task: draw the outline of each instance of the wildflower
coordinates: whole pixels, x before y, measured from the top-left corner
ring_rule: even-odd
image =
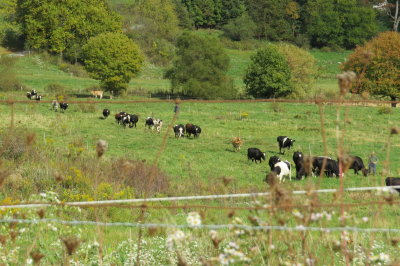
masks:
[[[177,230],[174,235],[175,240],[181,240],[185,238],[185,235],[183,231],[179,230]]]
[[[272,244],[268,247],[272,250],[274,250],[276,248],[275,245]]]
[[[239,245],[234,242],[229,242],[228,246],[229,246],[233,248],[238,249],[241,247],[237,246]]]
[[[320,213],[312,213],[310,218],[312,221],[316,221],[322,218],[324,216]]]
[[[200,215],[196,212],[190,212],[188,215],[187,219],[187,223],[192,226],[197,226],[201,225],[201,219]]]
[[[33,263],[33,259],[32,258],[28,258],[26,261],[26,265],[32,265]]]
[[[367,217],[363,217],[362,219],[364,222],[368,222],[369,218]]]
[[[302,219],[304,218],[303,214],[302,214],[296,209],[294,210],[293,210],[292,214],[296,217]]]
[[[246,234],[245,233],[245,231],[244,230],[236,229],[238,230],[234,230],[234,233],[238,236]]]
[[[229,265],[229,261],[226,255],[224,254],[220,254],[218,258],[220,263],[223,265]]]
[[[311,266],[315,265],[315,259],[309,258],[306,259],[306,264],[307,266]]]
[[[218,234],[217,235],[217,231],[213,230],[210,230],[209,234],[211,238],[212,239],[213,239],[217,238]]]

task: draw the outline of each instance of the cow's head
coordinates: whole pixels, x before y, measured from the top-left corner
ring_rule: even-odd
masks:
[[[294,152],[293,157],[293,161],[296,163],[302,161],[304,158],[303,153],[299,151],[295,151],[297,152]]]
[[[266,158],[266,153],[262,153],[261,159],[262,158],[265,162]]]
[[[368,169],[364,168],[361,170],[363,175],[366,177],[368,176]]]

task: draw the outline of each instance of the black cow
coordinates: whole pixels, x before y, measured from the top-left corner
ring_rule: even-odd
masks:
[[[296,179],[301,179],[304,177],[302,176],[307,177],[311,174],[311,163],[309,163],[309,166],[306,165],[304,156],[302,152],[296,151],[293,155],[293,160],[295,164],[296,170]],[[313,159],[314,158],[308,157],[307,159],[312,161]]]
[[[185,132],[185,128],[183,124],[178,124],[180,125],[175,125],[173,128],[174,134],[175,132],[175,137],[184,137]]]
[[[31,99],[32,96],[30,92],[26,92],[28,93],[26,95],[28,99]]]
[[[334,175],[339,178],[339,167],[337,161],[334,160],[328,157],[316,157],[314,158],[313,159],[313,172],[318,175],[320,175],[322,171],[323,170],[326,176],[331,177]],[[325,165],[324,167],[324,163],[325,161]]]
[[[188,123],[187,125],[186,123],[185,129],[186,127],[186,132],[189,138],[190,137],[192,133],[194,137],[195,138],[199,137],[199,136],[201,132],[201,128],[199,126],[192,124]]]
[[[104,109],[103,111],[103,115],[105,119],[110,115],[110,110],[108,109]]]
[[[247,153],[248,160],[252,159],[251,160],[256,162],[257,164],[257,161],[260,161],[261,164],[261,159],[266,160],[266,154],[262,152],[257,148],[248,148],[248,155]]]
[[[354,170],[354,173],[358,175],[358,171],[361,171],[364,176],[366,176],[368,175],[368,171],[365,167],[362,159],[358,156],[350,156],[350,160],[352,160],[352,162],[349,168]]]
[[[64,102],[62,102],[58,105],[60,105],[60,109],[64,110],[64,111],[68,108],[69,104]]]
[[[283,154],[284,154],[284,152],[282,153],[282,149],[287,148],[290,150],[290,147],[292,147],[295,141],[294,139],[291,139],[286,136],[279,136],[277,137],[277,141],[279,144],[279,153]]]
[[[135,127],[136,129],[136,125],[138,121],[138,116],[134,114],[130,114],[129,117],[130,115],[130,119],[129,126],[130,128]]]
[[[273,169],[276,163],[277,164],[279,162],[281,162],[281,159],[277,156],[274,156],[270,157],[270,158],[268,163],[271,169],[272,172],[273,170]],[[279,174],[278,172],[277,174]]]
[[[121,117],[121,121],[120,121],[123,127],[124,125],[125,129],[127,125],[130,125],[130,115],[128,114],[126,115]]]
[[[387,177],[385,180],[386,187],[387,186],[400,186],[400,178],[396,177]],[[400,192],[400,188],[395,188],[396,191]]]

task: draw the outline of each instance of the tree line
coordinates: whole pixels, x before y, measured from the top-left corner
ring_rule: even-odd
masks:
[[[205,28],[221,30],[223,37],[235,42],[254,39],[272,41],[284,41],[292,45],[270,45],[261,50],[254,56],[244,79],[247,94],[256,97],[281,97],[305,94],[305,88],[313,80],[314,64],[312,57],[299,47],[329,47],[333,49],[351,49],[368,41],[380,31],[391,29],[397,32],[399,21],[399,0],[194,0],[137,0],[124,4],[118,4],[111,0],[3,0],[0,4],[0,44],[10,48],[43,51],[58,55],[61,60],[83,64],[90,76],[101,81],[101,86],[107,90],[119,92],[127,88],[130,79],[139,72],[145,57],[150,62],[167,67],[165,77],[170,79],[174,93],[206,98],[223,98],[234,97],[238,93],[232,82],[226,75],[229,64],[229,59],[217,38],[194,33],[195,29]],[[299,72],[298,58],[303,59],[303,65],[307,65],[307,73]],[[266,69],[270,69],[269,73],[262,73]]]

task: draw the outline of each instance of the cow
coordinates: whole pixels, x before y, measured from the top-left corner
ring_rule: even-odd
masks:
[[[104,109],[102,113],[105,120],[110,114],[110,110],[108,109]]]
[[[277,137],[277,141],[279,144],[279,153],[282,154],[284,154],[284,152],[282,153],[282,149],[287,148],[290,150],[290,147],[292,147],[295,141],[294,139],[291,139],[286,136],[279,136]]]
[[[258,162],[256,161],[260,161],[260,164],[262,159],[265,161],[266,159],[266,154],[262,152],[257,148],[248,148],[248,151],[247,156],[249,161],[250,159],[256,163]]]
[[[175,137],[180,138],[180,137],[184,137],[185,132],[185,128],[184,125],[180,124],[179,125],[175,125],[173,128],[174,134],[175,132]]]
[[[64,102],[62,102],[59,104],[60,108],[60,109],[64,110],[64,111],[68,108],[69,104]]]
[[[130,122],[131,118],[129,114],[126,115],[121,117],[121,121],[120,121],[123,127],[124,126],[126,129],[126,125],[127,126],[129,125],[130,127]]]
[[[145,126],[148,126],[149,130],[150,128],[152,129],[156,128],[157,132],[159,133],[161,130],[163,123],[163,121],[159,119],[155,119],[151,117],[147,117],[145,122]]]
[[[103,91],[99,90],[92,90],[91,93],[96,99],[98,95],[101,100],[103,96]]]
[[[313,159],[313,172],[318,175],[321,175],[322,170],[323,170],[326,176],[331,177],[334,175],[339,178],[339,167],[337,161],[334,160],[328,157],[316,157],[314,158]]]
[[[400,186],[400,178],[398,177],[387,177],[385,180],[386,187],[387,186]],[[396,191],[400,193],[400,188],[395,188]]]
[[[30,92],[26,92],[28,93],[26,95],[28,99],[31,99],[32,96]]]
[[[59,105],[58,101],[57,100],[53,100],[52,103],[52,108],[54,111],[58,111]]]
[[[129,117],[130,115],[130,119],[129,126],[130,128],[135,127],[136,129],[136,125],[138,121],[138,116],[134,114],[130,114]]]
[[[37,93],[37,91],[33,89],[29,92],[28,91],[26,95],[28,99],[36,99]]]
[[[271,171],[272,171],[276,163],[277,164],[279,162],[281,162],[281,159],[277,156],[274,156],[270,157],[268,164],[269,164]]]
[[[42,100],[42,96],[40,95],[35,95],[35,100],[37,101],[41,101]]]
[[[188,123],[187,125],[186,123],[185,129],[186,127],[186,132],[189,138],[193,133],[194,138],[200,137],[199,136],[201,132],[201,128],[199,126],[192,124]]]
[[[125,112],[122,112],[115,114],[115,119],[117,124],[121,124],[122,120],[122,118],[126,116],[128,114]]]
[[[365,167],[362,159],[358,156],[347,156],[349,157],[345,158],[345,166],[346,164],[346,160],[349,165],[348,169],[352,169],[354,170],[354,174],[358,175],[358,173],[360,170],[365,177],[368,175],[368,171]],[[339,160],[338,161],[339,163]]]
[[[296,170],[296,179],[302,179],[303,177],[307,177],[312,173],[312,169],[313,163],[314,158],[309,156],[305,157],[302,152],[298,151],[295,151],[293,155],[293,160],[295,164]]]
[[[279,161],[281,162],[277,162],[273,167],[272,172],[276,173],[277,176],[281,184],[284,179],[285,176],[289,176],[289,180],[291,181],[291,166],[289,162],[287,161]]]

